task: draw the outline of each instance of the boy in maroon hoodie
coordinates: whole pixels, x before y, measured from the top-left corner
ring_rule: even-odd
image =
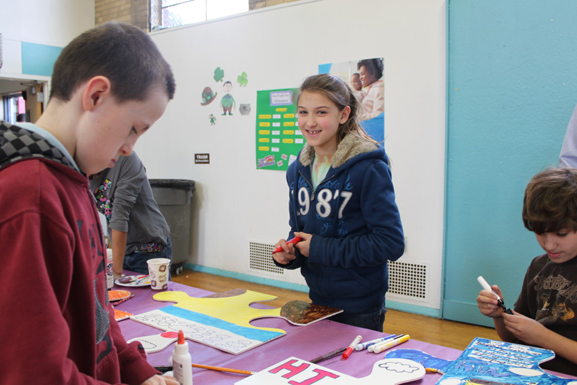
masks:
[[[112,166],[120,155],[130,155],[136,141],[163,113],[175,90],[172,71],[148,35],[135,27],[119,23],[108,23],[81,34],[64,48],[54,67],[50,100],[45,112],[35,124],[23,123],[15,125],[0,121],[0,241],[2,245],[0,276],[1,281],[0,312],[3,316],[0,328],[0,384],[170,384],[178,384],[172,379],[159,376],[157,371],[147,363],[143,348],[136,343],[127,344],[114,318],[107,294],[105,270],[105,248],[98,216],[86,176]]]

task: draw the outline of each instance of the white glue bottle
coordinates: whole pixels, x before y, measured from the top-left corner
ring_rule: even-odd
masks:
[[[174,350],[172,354],[173,376],[176,378],[180,385],[193,385],[192,368],[191,356],[189,352],[188,344],[185,340],[184,335],[182,330],[179,330],[178,337]]]

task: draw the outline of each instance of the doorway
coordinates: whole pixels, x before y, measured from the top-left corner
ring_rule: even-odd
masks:
[[[4,78],[0,78],[0,120],[4,120],[14,124],[19,121],[23,121],[35,123],[44,111],[48,81],[47,80]]]

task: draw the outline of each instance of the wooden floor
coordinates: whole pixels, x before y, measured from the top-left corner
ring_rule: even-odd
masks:
[[[390,334],[409,334],[413,339],[462,350],[467,347],[474,337],[480,337],[499,340],[496,331],[492,328],[485,327],[456,322],[389,309],[386,314],[386,320],[384,324],[384,332]],[[172,281],[214,292],[221,292],[237,288],[241,288],[277,296],[277,300],[265,302],[266,304],[275,307],[280,307],[290,300],[299,300],[310,302],[308,294],[300,292],[219,276],[184,269],[183,274],[179,276],[173,275]]]

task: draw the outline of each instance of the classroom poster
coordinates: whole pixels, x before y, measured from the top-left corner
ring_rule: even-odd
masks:
[[[371,137],[384,146],[385,130],[384,116],[385,112],[384,99],[384,71],[383,58],[370,58],[356,61],[343,62],[339,63],[331,63],[319,65],[319,74],[328,73],[341,79],[351,87],[360,104],[359,115],[361,126]]]
[[[305,142],[297,122],[296,107],[294,102],[298,89],[276,89],[278,90],[257,91],[256,147],[256,169],[279,170],[287,170],[290,163],[294,161]]]

